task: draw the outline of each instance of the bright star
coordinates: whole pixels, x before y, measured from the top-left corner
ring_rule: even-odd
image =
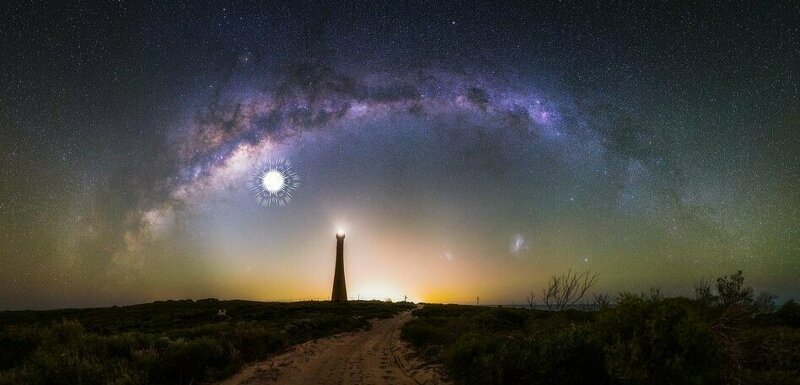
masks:
[[[270,161],[266,163],[261,167],[257,167],[254,173],[251,182],[251,190],[255,195],[257,201],[264,206],[285,206],[292,199],[292,194],[299,184],[299,178],[288,162],[284,160],[278,161]]]
[[[262,185],[267,191],[271,193],[275,193],[281,190],[285,184],[285,177],[279,171],[275,170],[271,170],[263,175],[262,180]]]

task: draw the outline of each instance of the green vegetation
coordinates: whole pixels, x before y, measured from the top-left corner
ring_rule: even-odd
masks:
[[[429,304],[413,312],[415,318],[404,326],[401,336],[413,345],[425,358],[442,363],[447,374],[458,384],[762,384],[800,384],[800,305],[789,300],[776,311],[771,296],[762,294],[755,298],[739,272],[731,276],[719,278],[714,286],[702,282],[697,285],[695,298],[664,298],[657,289],[641,295],[622,293],[611,302],[608,296],[596,296],[596,311],[540,311],[532,309]]]
[[[368,328],[371,318],[387,318],[401,311],[413,308],[413,304],[358,301],[346,303],[315,302],[271,303],[207,299],[198,301],[170,301],[124,307],[66,310],[0,312],[0,384],[189,384],[224,378],[234,373],[246,362],[256,360],[301,342],[341,332]]]

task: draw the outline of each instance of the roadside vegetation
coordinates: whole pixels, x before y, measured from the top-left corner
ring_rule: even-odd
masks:
[[[533,309],[535,293],[531,293],[528,308],[490,307],[428,304],[413,312],[414,318],[404,326],[401,337],[413,345],[424,358],[443,364],[446,374],[458,384],[800,384],[800,305],[790,300],[776,308],[773,296],[763,293],[757,296],[745,283],[741,272],[709,282],[697,282],[693,298],[665,298],[657,288],[641,294],[622,293],[613,297],[607,294],[594,294],[592,311],[579,311],[569,307],[586,298],[596,276],[591,274],[569,272],[552,279],[541,293],[549,311]]]
[[[271,303],[207,299],[203,300],[166,301],[133,306],[72,310],[0,312],[0,384],[197,384],[231,376],[246,362],[260,359],[295,344],[341,332],[370,328],[369,319],[386,318],[414,307],[409,303],[389,303],[374,301],[357,301],[346,303],[315,302]]]

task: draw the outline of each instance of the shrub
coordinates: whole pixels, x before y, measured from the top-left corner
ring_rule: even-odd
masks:
[[[571,326],[571,327],[533,342],[536,351],[535,364],[537,369],[534,377],[529,379],[530,383],[563,385],[582,384],[601,384],[608,383],[604,363],[604,354],[602,346],[596,335],[596,333],[590,325]]]
[[[543,301],[549,310],[554,311],[563,311],[579,302],[585,296],[587,292],[596,282],[598,275],[589,272],[579,273],[570,270],[565,273],[552,276],[547,286],[543,291]]]
[[[745,307],[751,305],[753,302],[753,289],[744,285],[744,279],[741,269],[736,273],[731,275],[718,278],[716,287],[719,299],[724,306],[738,305]]]
[[[62,350],[37,350],[22,367],[13,372],[14,380],[10,383],[23,384],[73,385],[132,384],[144,384],[145,380],[141,373],[127,366],[124,361],[116,359],[108,359],[74,349],[69,348]]]
[[[212,377],[231,370],[233,362],[230,352],[232,348],[229,343],[222,340],[209,337],[202,337],[194,340],[181,339],[174,341],[163,351],[159,352],[158,359],[148,371],[148,378],[150,382],[169,384],[184,384],[191,383],[204,378]]]
[[[249,360],[261,358],[280,349],[286,345],[285,341],[280,338],[277,334],[267,328],[254,323],[244,322],[240,322],[236,324],[233,333],[233,344],[240,354],[242,359]]]
[[[554,385],[601,384],[606,382],[602,348],[588,327],[571,327],[556,333],[544,335],[536,339],[523,339],[499,338],[475,332],[462,335],[445,354],[445,365],[452,377],[460,383],[469,384],[550,384]]]
[[[344,304],[332,304],[324,302],[277,303],[262,303],[245,301],[187,300],[100,309],[77,309],[36,312],[0,312],[0,384],[111,384],[118,385],[203,383],[230,375],[245,361],[261,358],[290,344],[347,330],[355,330],[369,325],[368,318],[387,317],[414,306],[410,304],[387,304],[380,302],[359,302]],[[217,315],[219,307],[227,308],[229,317],[243,321],[222,320]]]
[[[789,326],[796,327],[800,327],[800,305],[793,300],[787,300],[775,314],[775,317],[782,323]]]
[[[509,331],[518,330],[524,327],[527,319],[527,315],[528,311],[524,310],[503,308],[493,308],[479,314],[474,318],[477,328],[482,330],[497,331]]]
[[[19,365],[33,352],[35,351],[45,338],[49,337],[49,333],[47,333],[42,329],[24,326],[7,326],[0,335],[0,366],[0,371],[9,369]]]
[[[796,375],[800,375],[800,339],[800,330],[784,326],[772,327],[763,327],[749,328],[742,332],[740,336],[742,347],[747,354],[746,366],[755,369],[766,369],[774,371],[794,371]]]
[[[690,314],[686,306],[677,301],[654,299],[631,295],[623,295],[615,308],[604,311],[600,314],[598,326],[605,335],[606,366],[609,373],[623,383],[638,384],[699,384],[715,382],[719,380],[720,353],[715,343],[713,334],[707,322]]]
[[[440,317],[413,319],[406,324],[401,331],[401,338],[418,347],[423,347],[431,345],[442,345],[452,343],[458,335],[453,335],[452,330],[448,325],[451,323]]]
[[[445,365],[452,377],[460,383],[467,384],[504,384],[504,377],[499,363],[502,360],[500,356],[501,341],[488,335],[475,333],[469,333],[461,336],[456,341],[447,351],[445,355]]]

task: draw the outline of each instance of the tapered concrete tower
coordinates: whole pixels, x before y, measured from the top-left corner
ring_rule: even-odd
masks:
[[[345,236],[343,232],[338,232],[336,235],[337,244],[336,245],[336,262],[331,301],[338,302],[347,302],[347,297],[344,268],[343,251],[343,245]]]

